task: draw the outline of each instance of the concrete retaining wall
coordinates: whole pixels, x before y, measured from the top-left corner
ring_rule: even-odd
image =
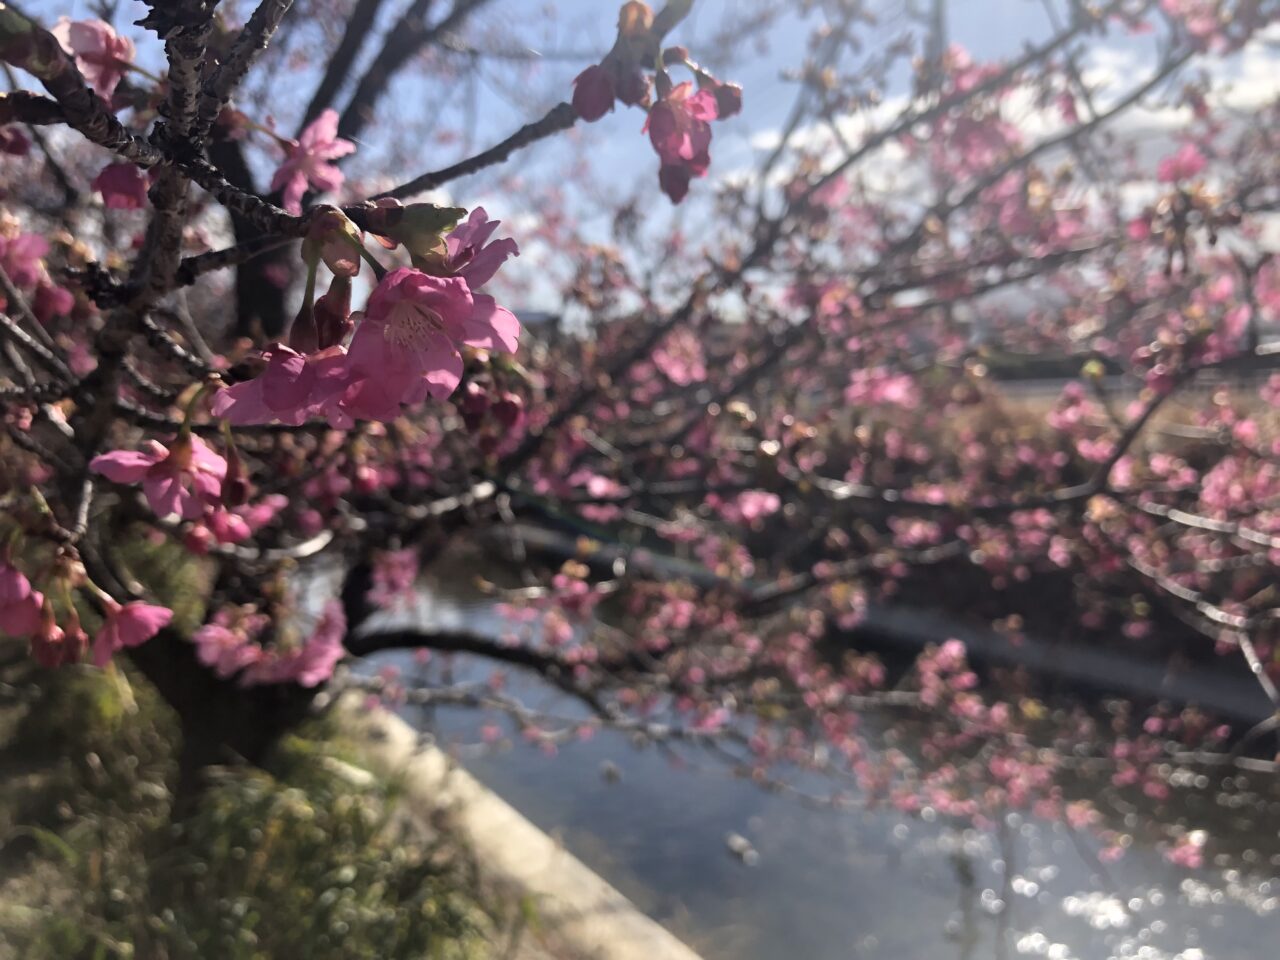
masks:
[[[473,778],[435,747],[420,745],[416,732],[402,719],[385,711],[367,712],[344,702],[344,727],[349,725],[373,771],[402,779],[408,802],[421,811],[447,809],[455,827],[470,846],[486,879],[515,895],[531,897],[548,951],[558,960],[701,960],[695,953],[507,803]]]

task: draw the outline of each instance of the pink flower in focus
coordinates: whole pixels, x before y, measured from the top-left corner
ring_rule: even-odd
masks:
[[[1207,164],[1206,158],[1195,144],[1186,143],[1173,154],[1161,160],[1158,165],[1157,174],[1159,182],[1172,183],[1193,178],[1204,170]]]
[[[220,391],[211,402],[211,412],[235,425],[265,424],[274,421],[296,426],[305,422],[317,399],[316,390],[319,383],[315,364],[309,358],[280,343],[272,343],[261,354],[267,361],[266,369],[256,378],[235,384]]]
[[[139,646],[152,638],[171,622],[174,612],[164,607],[138,602],[131,602],[122,606],[114,603],[108,608],[105,622],[94,639],[94,664],[102,668],[118,650]]]
[[[718,110],[714,95],[707,90],[695,92],[692,83],[685,82],[676,86],[668,95],[653,106],[645,126],[655,150],[664,164],[676,166],[684,165],[709,166],[708,148],[712,136],[709,122],[717,118]]]
[[[337,404],[352,417],[388,421],[399,416],[401,405],[418,403],[430,396],[444,400],[458,387],[464,366],[457,344],[465,341],[477,305],[463,279],[433,277],[411,268],[400,268],[386,275],[370,297],[365,317],[352,339],[345,365],[347,389]]]
[[[341,187],[345,179],[341,171],[329,161],[351,154],[356,148],[355,143],[337,137],[339,115],[334,109],[325,109],[303,132],[299,140],[286,146],[286,158],[275,174],[271,183],[271,191],[283,190],[283,204],[286,210],[295,215],[302,213],[301,201],[309,187],[319,191],[334,191]]]
[[[473,294],[489,281],[508,258],[520,255],[515,239],[505,238],[488,242],[502,221],[488,219],[487,213],[483,207],[475,207],[466,221],[449,233],[445,239],[447,254],[446,266],[448,274],[464,278]]]
[[[6,561],[0,561],[0,632],[15,638],[24,637],[35,632],[40,627],[40,617],[44,599],[41,593],[33,589],[27,577]]]
[[[116,87],[124,75],[135,54],[134,44],[128,38],[120,36],[109,24],[99,19],[74,21],[64,16],[50,31],[68,54],[74,57],[76,64],[85,80],[101,98],[109,103]]]
[[[146,174],[135,165],[130,163],[113,163],[104,168],[91,183],[92,188],[101,193],[106,209],[141,209],[147,205],[149,180]]]
[[[175,515],[190,520],[200,517],[206,505],[215,505],[220,501],[222,482],[227,472],[227,461],[199,438],[193,436],[184,440],[180,438],[170,449],[155,441],[149,441],[145,451],[116,450],[96,457],[90,462],[90,468],[113,482],[128,485],[141,483],[148,503],[159,518]]]

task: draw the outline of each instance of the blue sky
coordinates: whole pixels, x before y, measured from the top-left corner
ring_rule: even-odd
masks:
[[[409,118],[450,97],[472,106],[462,127],[477,150],[495,142],[570,94],[572,77],[612,44],[620,0],[494,0],[475,20],[467,35],[477,47],[528,48],[553,54],[573,53],[569,60],[553,56],[523,68],[492,65],[477,83],[408,80],[380,105],[386,115]],[[641,111],[621,108],[595,125],[581,125],[570,138],[553,138],[519,154],[506,169],[560,179],[576,151],[568,145],[584,137],[594,167],[610,197],[625,197],[639,187],[664,222],[668,215],[695,221],[700,206],[712,193],[711,183],[695,182],[691,200],[675,211],[656,190],[657,161],[641,131],[645,119]],[[724,71],[724,77],[744,84],[746,109],[743,115],[715,126],[712,178],[748,172],[789,110],[795,87],[782,77],[785,70],[799,62],[817,16],[801,17],[798,12],[783,17],[769,33],[769,47]],[[952,0],[947,9],[950,40],[963,46],[979,61],[1014,56],[1030,41],[1047,37],[1054,28],[1044,0]],[[1101,44],[1092,42],[1084,62],[1091,77],[1130,82],[1154,61],[1151,40],[1114,33]],[[532,226],[539,214],[518,193],[495,189],[495,172],[451,184],[447,199],[468,207],[482,203],[514,228]],[[710,36],[736,14],[755,6],[750,0],[698,0],[691,15],[670,38],[686,45],[697,59]],[[1258,45],[1226,72],[1237,71],[1254,98],[1280,95],[1280,69],[1275,46]],[[462,144],[430,139],[411,144],[399,166],[386,172],[394,182],[456,161]],[[1147,111],[1129,122],[1154,129],[1149,150],[1162,151],[1187,118],[1174,112]],[[62,11],[83,17],[91,9],[87,0],[27,0],[26,9],[52,22]],[[885,12],[883,25],[869,35],[869,47],[901,32],[905,1],[883,0],[874,6]],[[394,135],[400,128],[393,119],[356,154],[382,170],[376,159],[391,144],[406,148]],[[145,62],[158,62],[159,42],[134,28],[126,29],[138,42]],[[296,106],[310,97],[306,73],[290,77],[288,100]],[[608,204],[592,196],[574,208],[582,220]],[[135,0],[121,4],[120,26],[136,18],[145,8]],[[529,291],[535,306],[550,306],[551,289]],[[886,174],[894,173],[892,151],[883,151],[875,160]],[[397,16],[409,0],[386,0],[386,18]],[[241,0],[233,9],[247,13],[257,0]],[[282,107],[282,128],[291,129],[288,107]],[[901,96],[905,89],[889,89],[888,97]],[[363,56],[366,62],[377,45],[371,43]],[[276,158],[263,155],[262,163],[268,167]],[[554,18],[545,13],[553,5],[558,11]],[[1059,7],[1064,0],[1046,0]]]

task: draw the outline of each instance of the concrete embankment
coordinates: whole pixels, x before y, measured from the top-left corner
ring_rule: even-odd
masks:
[[[700,960],[697,954],[657,923],[639,911],[634,904],[498,796],[478,782],[436,747],[422,744],[415,730],[397,716],[384,711],[364,711],[352,702],[341,705],[370,768],[380,775],[397,777],[403,784],[407,801],[416,812],[444,811],[458,834],[468,844],[486,881],[511,896],[530,900],[536,914],[538,947],[527,955],[566,960]]]

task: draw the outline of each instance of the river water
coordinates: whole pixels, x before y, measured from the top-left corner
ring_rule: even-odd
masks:
[[[481,728],[490,719],[470,710],[403,708],[407,719],[432,733],[469,771],[709,960],[978,960],[1041,957],[1057,960],[1272,960],[1280,956],[1280,791],[1268,777],[1203,776],[1175,814],[1185,826],[1210,830],[1207,865],[1191,871],[1166,862],[1160,852],[1136,842],[1121,860],[1104,866],[1095,858],[1096,843],[1057,824],[1010,815],[1003,837],[882,810],[822,811],[732,777],[714,763],[678,763],[654,748],[637,749],[623,734],[607,732],[563,746],[554,757],[520,742],[485,743]],[[489,601],[458,585],[436,586],[394,621],[499,634],[505,626]],[[534,706],[564,716],[575,715],[576,706],[534,680],[511,674],[506,690]],[[446,669],[438,660],[423,668],[408,654],[377,656],[368,668],[394,666],[405,674]],[[491,668],[458,656],[447,666],[455,679],[484,679]],[[1152,809],[1114,810],[1112,827],[1133,828],[1154,816]],[[728,836],[746,838],[754,853],[731,852]]]

